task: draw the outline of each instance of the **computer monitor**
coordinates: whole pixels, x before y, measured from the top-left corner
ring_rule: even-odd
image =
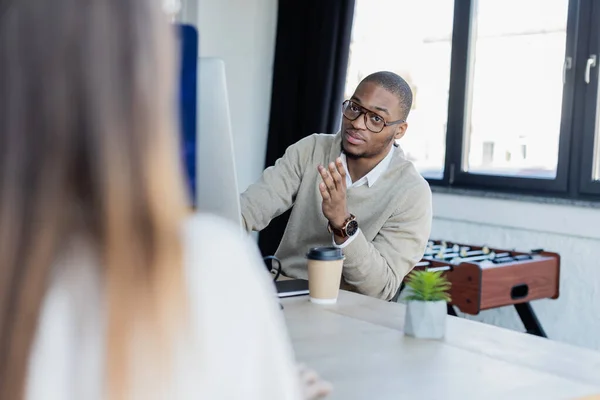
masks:
[[[215,214],[230,220],[241,227],[241,215],[236,170],[225,69],[224,61],[216,58],[198,58],[198,33],[195,27],[181,23],[178,27],[180,46],[180,125],[183,163],[193,208],[197,211]]]
[[[230,116],[225,65],[221,59],[213,58],[200,58],[198,77],[198,129],[196,158],[197,162],[196,176],[197,180],[196,197],[197,210],[210,212],[230,220],[242,228],[239,193]]]

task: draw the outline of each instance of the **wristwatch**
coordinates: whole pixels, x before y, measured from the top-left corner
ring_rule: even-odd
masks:
[[[331,222],[328,223],[328,230],[330,233],[332,232],[337,236],[345,238],[352,236],[357,232],[358,228],[358,223],[354,215],[350,214],[350,216],[344,222],[341,228],[336,228],[331,225]]]

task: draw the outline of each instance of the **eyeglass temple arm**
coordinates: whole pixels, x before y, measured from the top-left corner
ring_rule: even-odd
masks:
[[[398,120],[396,121],[388,122],[387,121],[385,125],[387,126],[392,125],[403,123],[406,121],[404,120]]]

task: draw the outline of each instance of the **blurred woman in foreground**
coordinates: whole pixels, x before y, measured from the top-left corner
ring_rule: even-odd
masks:
[[[0,399],[223,399],[299,399],[302,391],[283,322],[257,250],[240,236],[238,230],[213,217],[199,216],[185,223],[186,204],[175,125],[175,56],[172,46],[172,34],[158,0],[54,0],[50,1],[0,0]]]

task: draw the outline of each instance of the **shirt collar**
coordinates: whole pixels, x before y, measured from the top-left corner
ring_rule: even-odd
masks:
[[[372,187],[379,178],[388,168],[392,160],[393,155],[395,146],[392,147],[384,159],[377,164],[371,171],[361,178],[355,182],[353,182],[348,169],[346,155],[342,152],[340,156],[343,165],[346,172],[346,179],[347,187],[355,187],[360,186],[367,183],[369,187]]]

